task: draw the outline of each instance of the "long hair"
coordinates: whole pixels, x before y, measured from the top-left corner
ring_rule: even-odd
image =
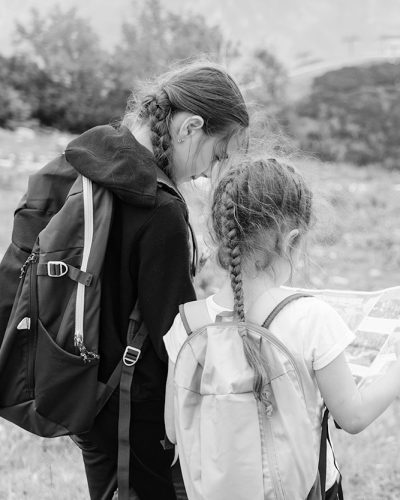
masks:
[[[220,66],[210,63],[195,62],[190,64],[186,64],[157,78],[153,83],[145,87],[139,96],[132,94],[122,124],[129,127],[137,121],[149,124],[153,149],[158,165],[169,177],[174,178],[173,168],[171,164],[172,150],[170,128],[171,119],[178,111],[185,111],[202,117],[204,121],[203,131],[210,136],[219,135],[226,146],[233,134],[249,127],[249,115],[242,95],[237,85],[230,75]]]
[[[299,238],[309,229],[312,212],[312,194],[301,176],[293,167],[279,163],[274,159],[256,159],[246,158],[230,168],[221,179],[214,192],[212,207],[212,222],[214,237],[218,246],[218,261],[222,268],[229,271],[234,300],[234,310],[239,323],[239,332],[243,340],[245,356],[249,364],[254,369],[254,393],[263,403],[268,411],[271,411],[270,393],[267,389],[268,377],[266,364],[261,355],[260,346],[249,336],[245,327],[245,312],[242,274],[244,263],[255,258],[257,252],[264,256],[262,263],[255,263],[256,270],[272,270],[274,259],[278,256],[285,256],[290,259],[290,255],[285,254],[284,236],[292,229],[299,229]]]

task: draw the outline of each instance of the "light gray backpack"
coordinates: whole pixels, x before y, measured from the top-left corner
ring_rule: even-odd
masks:
[[[305,295],[295,294],[284,299],[271,313],[262,326],[246,322],[247,333],[259,344],[268,368],[269,379],[268,390],[272,404],[272,412],[268,412],[253,392],[253,372],[245,357],[242,340],[238,332],[238,322],[231,317],[218,317],[215,323],[211,322],[205,301],[192,302],[182,306],[180,311],[188,336],[178,355],[174,376],[174,397],[176,434],[181,465],[189,500],[284,500],[315,500],[323,498],[320,492],[325,490],[326,447],[327,439],[327,411],[325,416],[321,444],[315,442],[315,436],[306,403],[300,372],[291,353],[268,329],[275,317],[287,303]]]

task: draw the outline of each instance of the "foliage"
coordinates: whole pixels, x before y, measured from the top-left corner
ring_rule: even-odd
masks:
[[[224,43],[223,37],[219,28],[208,26],[204,17],[197,15],[182,16],[168,11],[163,8],[160,0],[146,0],[140,9],[135,1],[132,6],[134,15],[132,20],[126,20],[122,27],[122,40],[115,50],[108,66],[108,71],[112,80],[114,103],[123,110],[130,92],[139,88],[142,82],[166,71],[178,61],[191,59],[202,54],[215,61],[219,61],[219,55]]]
[[[175,14],[164,12],[158,0],[148,0],[133,22],[125,22],[123,29],[123,41],[112,54],[101,49],[98,37],[85,19],[80,18],[74,8],[63,10],[57,5],[46,16],[33,9],[28,24],[17,24],[18,62],[23,62],[21,75],[27,75],[34,68],[34,78],[20,78],[19,89],[14,97],[14,85],[7,82],[0,99],[11,101],[10,94],[17,100],[19,91],[29,105],[30,115],[44,125],[79,133],[89,127],[122,117],[129,92],[138,82],[168,68],[174,58],[186,58],[200,52],[218,52],[222,42],[222,36],[218,29],[208,27],[201,16],[192,16],[185,19]],[[4,125],[12,118],[22,118],[16,102],[10,109],[3,111],[4,117],[0,123]]]
[[[117,48],[113,58],[117,65],[124,73],[124,83],[129,89],[135,82],[166,71],[175,61],[187,59],[203,54],[210,56],[215,60],[219,60],[219,54],[223,44],[223,37],[219,27],[208,26],[204,17],[195,14],[183,16],[164,10],[160,0],[147,0],[139,14],[135,13],[133,20],[125,22],[122,27],[122,42]]]
[[[255,49],[248,54],[243,54],[232,62],[232,70],[246,96],[246,100],[257,108],[261,109],[270,116],[278,114],[282,108],[286,97],[287,73],[285,68],[275,55],[265,49]]]
[[[350,67],[330,72],[314,80],[311,94],[298,104],[297,111],[292,130],[299,139],[303,148],[319,153],[323,159],[334,161],[346,161],[361,165],[373,163],[380,163],[389,168],[400,168],[400,144],[398,140],[398,132],[400,124],[400,63],[383,63],[362,67]]]
[[[38,70],[36,66],[21,58],[13,57],[7,58],[0,55],[0,126],[10,125],[14,122],[27,120],[31,116],[34,105],[34,99],[30,99],[38,76]],[[23,82],[29,82],[30,86],[21,84]]]
[[[204,56],[210,60],[230,64],[233,60],[239,80],[248,91],[249,99],[273,114],[282,101],[282,91],[285,72],[280,63],[266,50],[255,50],[251,56],[241,54],[239,47],[224,39],[219,27],[208,25],[204,17],[193,14],[183,15],[167,11],[160,0],[132,1],[132,10],[127,12],[126,20],[122,27],[122,37],[118,46],[110,52],[102,48],[98,37],[87,20],[79,17],[75,8],[64,10],[57,5],[45,15],[33,8],[29,21],[24,24],[19,23],[16,27],[17,54],[10,58],[2,57],[0,72],[0,126],[12,127],[28,119],[33,119],[43,125],[79,133],[89,127],[119,119],[123,114],[129,94],[139,88],[141,81],[146,80],[173,67],[176,62]]]
[[[107,75],[105,71],[105,54],[100,50],[98,37],[86,21],[78,17],[75,8],[63,11],[58,5],[44,17],[36,10],[32,9],[30,22],[25,26],[17,24],[17,39],[20,53],[37,68],[37,77],[34,81],[40,80],[40,84],[35,85],[35,93],[29,91],[30,82],[26,80],[20,83],[26,87],[24,90],[36,102],[31,115],[44,125],[75,131],[81,130],[107,118],[103,105],[107,92]]]

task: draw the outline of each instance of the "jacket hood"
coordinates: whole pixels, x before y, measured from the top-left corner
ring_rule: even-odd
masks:
[[[152,207],[155,203],[157,188],[157,179],[158,167],[152,154],[134,138],[128,128],[124,127],[117,129],[107,125],[92,128],[70,142],[65,151],[65,156],[70,165],[80,173],[94,182],[110,190],[123,201],[133,205],[144,207]]]

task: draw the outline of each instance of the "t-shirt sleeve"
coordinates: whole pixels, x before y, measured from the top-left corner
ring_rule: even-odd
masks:
[[[306,322],[306,337],[305,342],[306,348],[312,361],[312,366],[315,371],[323,368],[333,361],[336,357],[344,351],[350,343],[354,340],[355,336],[334,308],[325,302],[319,299],[309,299],[310,301]]]
[[[169,359],[175,364],[179,352],[188,335],[182,321],[180,314],[178,314],[175,319],[171,328],[163,338],[164,343],[168,354]]]

